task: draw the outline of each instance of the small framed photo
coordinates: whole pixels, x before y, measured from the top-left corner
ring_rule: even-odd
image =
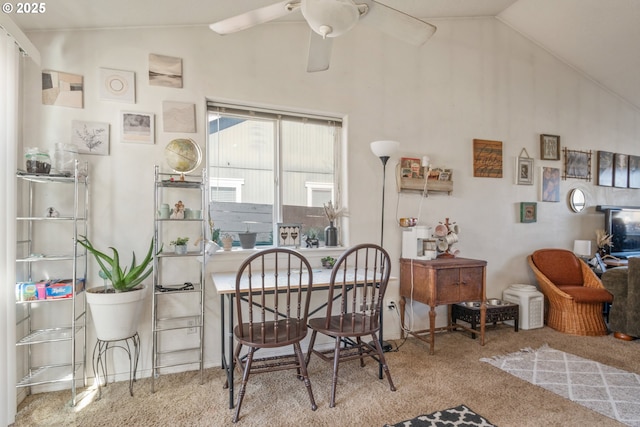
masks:
[[[449,181],[451,178],[450,172],[446,171],[442,171],[439,175],[438,180],[441,181]]]
[[[614,153],[610,152],[602,151],[597,151],[597,158],[598,180],[597,185],[602,186],[606,186],[610,187],[613,186],[613,169]]]
[[[591,151],[586,151],[569,150],[565,148],[564,150],[564,163],[565,169],[563,179],[574,178],[583,179],[589,181],[591,180]]]
[[[278,240],[278,247],[299,247],[302,237],[302,225],[298,223],[296,224],[278,223],[278,232],[277,236]]]
[[[516,157],[516,175],[517,179],[516,181],[517,185],[533,185],[533,177],[534,173],[533,162],[533,158],[525,157]]]
[[[540,137],[540,152],[541,160],[560,160],[560,136],[555,135],[541,134]]]
[[[120,124],[121,132],[121,142],[135,143],[155,144],[155,117],[153,113],[123,111],[121,114]]]
[[[520,202],[520,223],[532,223],[537,221],[537,202]]]
[[[629,167],[629,156],[624,154],[615,153],[614,158],[614,166],[613,177],[614,187],[624,188],[628,188]]]

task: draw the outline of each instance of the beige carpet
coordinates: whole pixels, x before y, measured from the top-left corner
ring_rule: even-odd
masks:
[[[328,406],[331,378],[330,365],[316,358],[311,363],[310,374],[318,409],[311,411],[305,388],[291,373],[272,373],[253,376],[250,380],[238,426],[381,426],[387,423],[392,424],[420,415],[464,404],[500,427],[521,426],[622,426],[618,422],[482,362],[480,358],[510,353],[526,347],[538,348],[546,343],[553,348],[631,372],[640,373],[640,341],[626,342],[611,337],[577,337],[559,333],[548,328],[525,330],[515,333],[512,328],[502,327],[487,330],[485,347],[462,332],[437,334],[435,355],[429,357],[427,344],[415,339],[407,340],[397,352],[386,353],[397,392],[390,392],[386,380],[377,380],[377,366],[371,361],[362,369],[355,360],[341,366],[335,409]],[[102,400],[81,402],[75,409],[68,406],[69,392],[65,391],[29,396],[20,406],[15,426],[219,426],[231,424],[232,413],[228,406],[228,392],[223,390],[224,376],[220,368],[211,368],[206,371],[204,384],[199,385],[197,373],[193,372],[161,376],[156,383],[156,393],[151,395],[149,378],[140,380],[134,386],[135,397],[129,397],[126,381],[112,384],[103,389]]]

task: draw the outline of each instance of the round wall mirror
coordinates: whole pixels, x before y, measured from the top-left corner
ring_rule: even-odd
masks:
[[[570,200],[569,200],[571,208],[574,212],[580,212],[584,210],[586,206],[586,200],[585,193],[581,189],[575,188],[570,193]]]

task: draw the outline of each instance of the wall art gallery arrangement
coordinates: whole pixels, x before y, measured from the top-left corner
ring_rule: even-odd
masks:
[[[196,103],[165,100],[159,108],[161,112],[121,111],[118,118],[114,118],[119,128],[120,141],[129,143],[155,144],[155,126],[156,116],[162,117],[163,132],[196,133]],[[83,76],[59,71],[43,70],[42,75],[42,104],[83,109],[85,88]],[[136,72],[102,67],[97,69],[98,81],[97,93],[99,101],[106,101],[128,104],[136,104]],[[110,122],[71,120],[71,144],[78,146],[78,154],[109,155],[110,131]],[[182,59],[158,54],[148,54],[148,85],[175,88],[183,88]]]
[[[540,201],[547,202],[560,202],[560,181],[568,179],[580,179],[590,182],[592,178],[592,150],[583,150],[561,149],[560,135],[540,134],[540,160],[549,161],[559,161],[563,159],[564,170],[546,165],[540,167]],[[640,156],[601,151],[597,151],[597,185],[602,186],[624,188],[640,188]],[[473,167],[474,177],[502,178],[503,174],[503,149],[501,141],[473,139]],[[516,158],[515,167],[515,184],[520,185],[534,185],[534,160],[524,147]],[[537,206],[535,202],[521,202],[519,206],[520,210],[520,223],[532,223],[537,221]]]

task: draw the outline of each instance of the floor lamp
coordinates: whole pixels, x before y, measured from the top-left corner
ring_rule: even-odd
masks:
[[[399,149],[399,141],[383,140],[371,142],[370,146],[373,153],[381,160],[383,167],[382,197],[381,218],[381,231],[380,246],[383,247],[384,227],[385,187],[386,179],[386,165],[389,158]]]
[[[382,197],[381,214],[381,229],[380,246],[383,247],[384,227],[385,190],[386,176],[386,164],[389,159],[398,149],[400,144],[397,141],[385,140],[371,142],[370,147],[373,153],[381,160],[383,167]],[[381,328],[379,338],[380,344],[385,352],[390,351],[391,349],[391,345],[383,340],[383,332]],[[379,366],[379,378],[383,379],[383,369],[381,363]],[[380,324],[383,325],[383,310],[380,310]]]

